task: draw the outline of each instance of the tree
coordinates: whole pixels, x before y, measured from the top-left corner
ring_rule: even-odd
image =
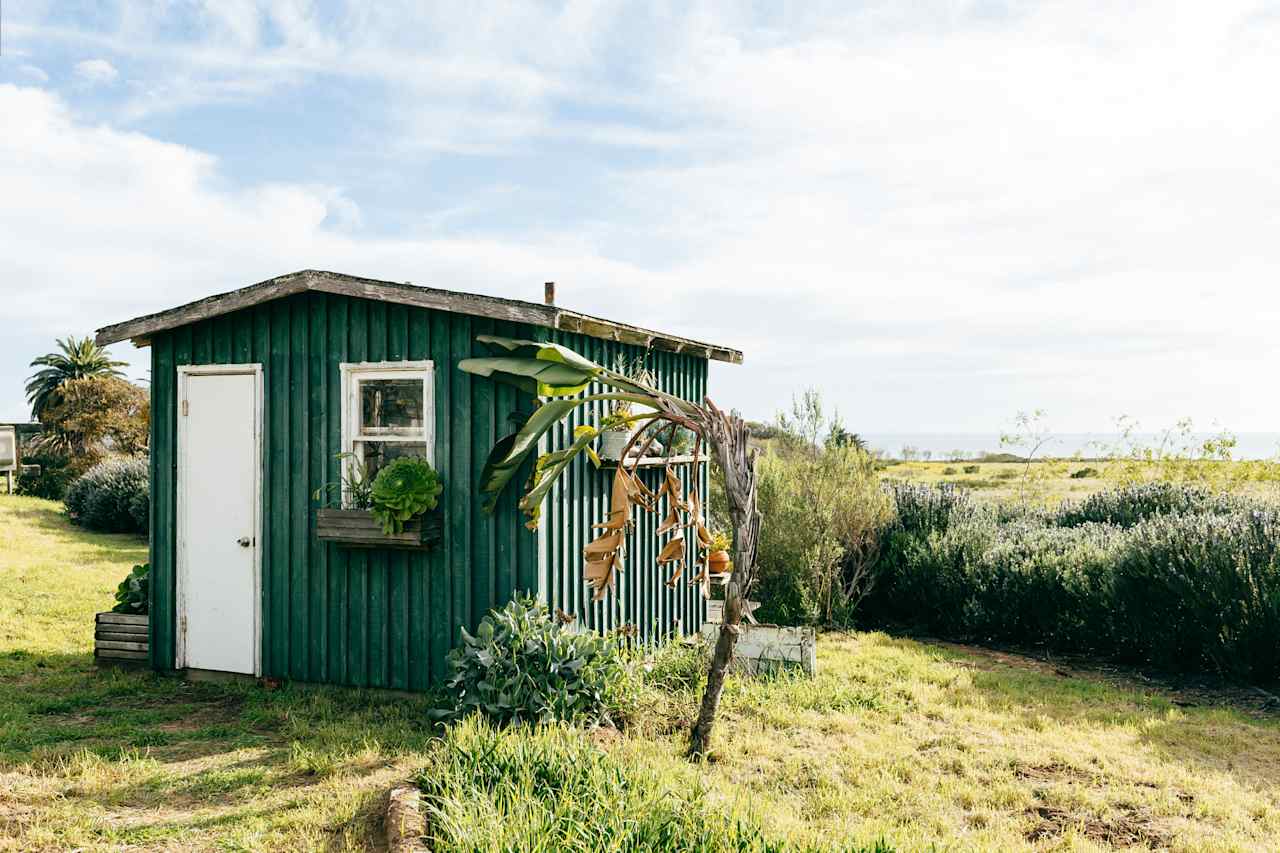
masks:
[[[1023,472],[1020,480],[1019,499],[1024,508],[1033,494],[1041,502],[1045,501],[1048,482],[1060,474],[1060,466],[1050,466],[1046,460],[1041,459],[1037,468],[1033,469],[1032,465],[1040,451],[1057,441],[1047,423],[1047,413],[1042,409],[1036,409],[1030,412],[1019,411],[1013,421],[1014,431],[1000,435],[1001,446],[1016,448],[1024,451]]]
[[[49,353],[32,361],[29,366],[45,368],[28,378],[25,392],[32,409],[33,418],[43,423],[47,408],[56,403],[63,384],[69,380],[92,376],[123,377],[118,368],[124,366],[125,362],[111,359],[106,350],[100,347],[89,337],[77,339],[74,335],[56,342],[61,352]]]
[[[491,345],[500,356],[462,360],[459,369],[512,384],[544,399],[519,430],[496,443],[483,469],[479,486],[489,511],[526,460],[533,454],[542,436],[581,405],[632,403],[627,416],[576,428],[570,445],[538,456],[520,507],[536,523],[542,500],[572,460],[590,449],[603,426],[655,424],[659,427],[635,431],[624,450],[616,472],[608,519],[596,526],[604,532],[584,549],[584,576],[599,600],[612,587],[625,559],[625,530],[634,507],[653,509],[660,494],[665,493],[671,510],[658,533],[674,533],[659,554],[658,564],[675,563],[677,568],[667,584],[674,585],[680,576],[684,553],[683,530],[689,528],[705,549],[710,543],[695,489],[686,500],[678,478],[670,467],[659,496],[649,491],[626,466],[633,447],[641,441],[640,457],[644,457],[660,433],[669,433],[665,448],[680,428],[695,434],[694,459],[707,447],[721,469],[734,536],[732,570],[726,585],[724,613],[697,718],[690,733],[690,755],[706,755],[710,750],[713,728],[727,672],[739,634],[745,600],[754,580],[760,519],[756,506],[755,456],[746,422],[737,413],[725,414],[708,399],[697,405],[664,392],[643,381],[605,368],[562,345],[481,335],[476,340]],[[705,557],[702,573],[692,579],[705,589],[709,579]],[[594,381],[614,390],[606,393],[585,393]]]
[[[149,397],[146,391],[114,375],[92,375],[68,379],[61,384],[52,402],[46,405],[42,418],[45,430],[38,442],[38,449],[66,456],[96,456],[107,450],[134,456],[146,452],[149,436]]]

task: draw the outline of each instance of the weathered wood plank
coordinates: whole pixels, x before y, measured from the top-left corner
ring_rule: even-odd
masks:
[[[149,615],[130,614],[111,612],[101,612],[95,615],[97,623],[105,623],[121,625],[139,626],[145,629],[149,624]]]
[[[95,650],[95,658],[102,660],[119,660],[136,661],[143,664],[149,660],[149,653],[145,650],[141,652],[114,650]]]
[[[95,632],[95,641],[117,641],[140,642],[149,642],[146,632],[135,632],[133,633],[118,631],[99,630]]]
[[[149,643],[143,642],[107,641],[104,640],[95,642],[95,648],[99,650],[107,650],[130,651],[146,653],[149,649]]]

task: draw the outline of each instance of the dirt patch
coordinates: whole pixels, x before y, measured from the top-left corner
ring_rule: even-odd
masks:
[[[1117,814],[1103,818],[1093,815],[1079,815],[1053,805],[1040,803],[1025,810],[1031,824],[1023,836],[1031,843],[1058,837],[1072,828],[1091,840],[1112,847],[1140,847],[1153,850],[1166,849],[1174,832],[1157,824],[1153,816],[1144,808],[1127,804],[1118,807]]]
[[[621,742],[623,735],[617,729],[611,726],[598,726],[589,730],[588,735],[589,740],[597,747],[603,750],[607,751]]]
[[[1079,782],[1087,784],[1094,781],[1094,775],[1086,771],[1057,762],[1052,763],[1021,766],[1015,769],[1015,776],[1021,780],[1040,783]]]

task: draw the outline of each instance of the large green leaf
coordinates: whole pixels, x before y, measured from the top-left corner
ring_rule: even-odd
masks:
[[[476,340],[506,350],[514,356],[537,359],[541,361],[562,363],[597,374],[603,370],[602,366],[586,358],[570,348],[554,343],[533,341],[486,335],[479,335]]]
[[[527,457],[536,448],[539,438],[572,410],[584,402],[580,399],[549,400],[539,406],[519,430],[498,442],[491,452],[481,474],[479,490],[491,496],[484,506],[485,512],[492,512],[499,496]]]
[[[474,358],[462,360],[457,367],[465,372],[488,377],[513,384],[537,396],[551,397],[570,396],[584,390],[597,375],[590,370],[558,362],[524,357],[499,357],[495,358]]]
[[[583,451],[596,438],[597,432],[582,432],[568,448],[546,454],[538,460],[539,468],[535,475],[537,479],[536,485],[521,499],[519,506],[527,514],[534,516],[543,498],[553,485],[563,471],[577,455]]]

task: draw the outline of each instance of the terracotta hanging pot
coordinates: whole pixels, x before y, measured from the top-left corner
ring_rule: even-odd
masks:
[[[710,552],[707,559],[709,570],[713,573],[720,574],[729,571],[731,560],[729,552],[724,550]]]

